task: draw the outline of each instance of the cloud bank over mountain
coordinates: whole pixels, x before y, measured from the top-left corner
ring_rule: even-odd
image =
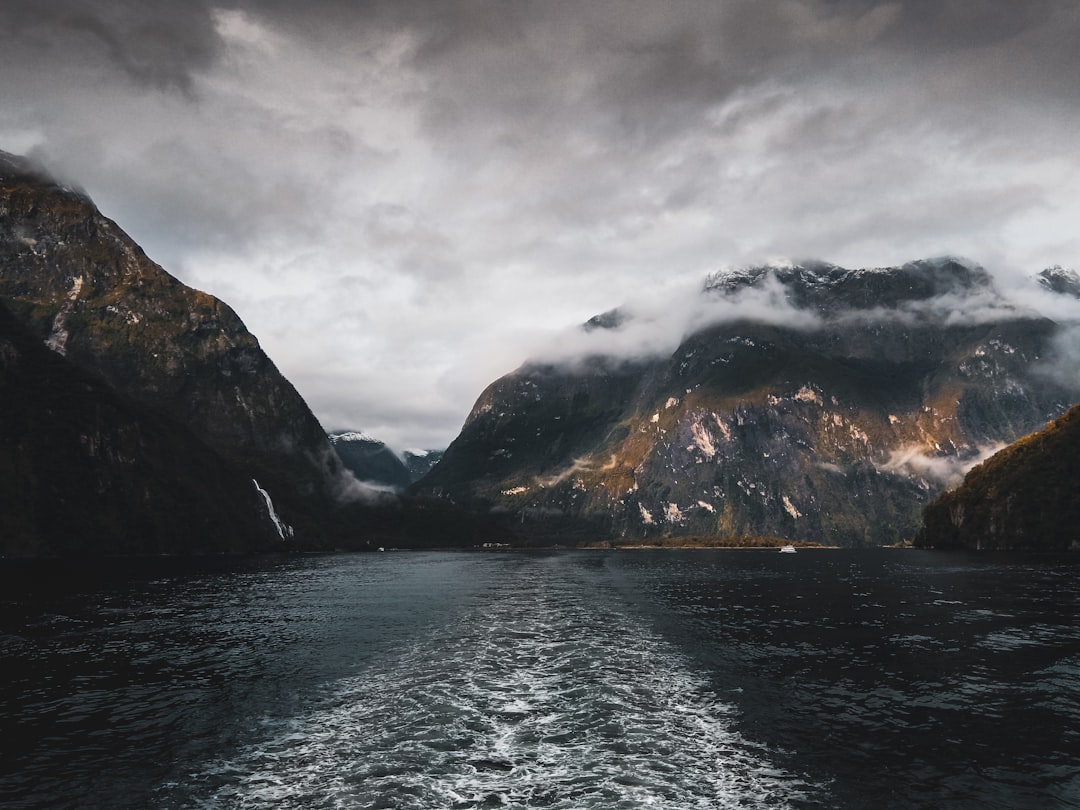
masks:
[[[716,271],[703,284],[689,285],[661,294],[641,293],[625,305],[592,318],[582,326],[565,329],[532,355],[530,362],[549,363],[589,373],[588,360],[598,358],[632,361],[661,358],[673,352],[687,337],[714,326],[751,322],[812,333],[825,328],[845,327],[862,336],[867,353],[874,351],[872,332],[888,327],[909,329],[930,325],[952,326],[990,324],[1032,317],[1049,318],[1062,326],[1049,355],[1041,359],[1042,372],[1065,382],[1076,378],[1080,364],[1080,298],[1051,289],[1034,276],[1018,279],[1006,276],[1002,285],[978,263],[955,256],[912,262],[898,268],[844,268],[815,261],[802,263],[782,262]],[[906,276],[897,282],[888,278],[897,273]]]

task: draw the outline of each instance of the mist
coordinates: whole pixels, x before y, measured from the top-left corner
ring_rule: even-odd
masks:
[[[930,481],[942,488],[948,489],[959,485],[970,470],[1003,448],[1004,444],[998,443],[979,447],[974,455],[935,455],[926,453],[924,448],[916,445],[905,446],[891,452],[888,459],[883,463],[878,465],[878,469],[889,473],[915,477]]]

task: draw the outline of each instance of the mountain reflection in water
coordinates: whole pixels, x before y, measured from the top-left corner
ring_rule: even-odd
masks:
[[[1080,628],[1075,619],[1080,587],[1080,558],[954,555],[922,551],[820,551],[781,556],[773,551],[691,551],[383,554],[213,561],[155,561],[94,569],[8,563],[2,568],[0,802],[4,807],[351,808],[548,807],[552,808],[903,807],[1038,808],[1080,806]]]

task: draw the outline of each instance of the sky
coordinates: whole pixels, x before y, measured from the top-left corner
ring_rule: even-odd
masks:
[[[31,156],[81,188],[171,274],[230,303],[328,430],[359,429],[400,449],[446,447],[484,387],[589,318],[628,301],[681,301],[716,269],[792,256],[868,268],[947,254],[968,256],[1003,278],[1021,278],[1050,265],[1080,266],[1080,3],[1068,0],[422,0],[4,0],[0,5],[0,150]]]

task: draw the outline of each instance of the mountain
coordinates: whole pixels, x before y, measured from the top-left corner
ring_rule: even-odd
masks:
[[[443,457],[444,451],[429,449],[412,449],[403,451],[403,461],[410,475],[410,483],[414,483],[426,476]]]
[[[330,441],[346,468],[361,482],[380,487],[386,487],[396,490],[402,490],[413,482],[410,472],[403,461],[384,443],[361,432],[349,431],[329,434]]]
[[[1080,299],[1080,275],[1075,270],[1069,269],[1057,265],[1039,272],[1038,282],[1046,289],[1056,293],[1068,295]]]
[[[1058,324],[1004,300],[983,267],[947,257],[889,268],[849,269],[818,262],[745,268],[712,274],[692,301],[675,306],[616,310],[590,320],[572,339],[573,351],[527,363],[485,389],[442,461],[413,490],[502,516],[525,533],[573,542],[604,537],[646,538],[685,535],[766,535],[852,546],[889,544],[915,535],[923,505],[990,452],[1055,418],[1080,396],[1080,382],[1043,373],[1063,330]],[[683,334],[666,344],[655,336]]]
[[[400,456],[383,442],[360,431],[341,431],[328,434],[331,443],[345,466],[360,482],[397,491],[403,490],[427,474],[442,456],[442,451],[432,450],[406,450]]]
[[[1080,408],[1079,404],[1040,431],[1014,442],[969,472],[960,486],[943,494],[926,507],[916,544],[924,547],[1008,550],[1080,550]]]
[[[93,554],[191,554],[280,548],[283,534],[257,484],[219,456],[183,427],[164,415],[124,399],[103,382],[51,351],[0,303],[0,503],[0,556],[63,556]]]
[[[0,300],[38,340],[130,402],[172,419],[270,493],[285,522],[296,527],[300,543],[319,544],[327,530],[326,516],[355,483],[348,476],[314,415],[290,383],[282,376],[232,309],[217,298],[184,285],[146,257],[142,250],[81,192],[60,185],[23,159],[0,152]]]

